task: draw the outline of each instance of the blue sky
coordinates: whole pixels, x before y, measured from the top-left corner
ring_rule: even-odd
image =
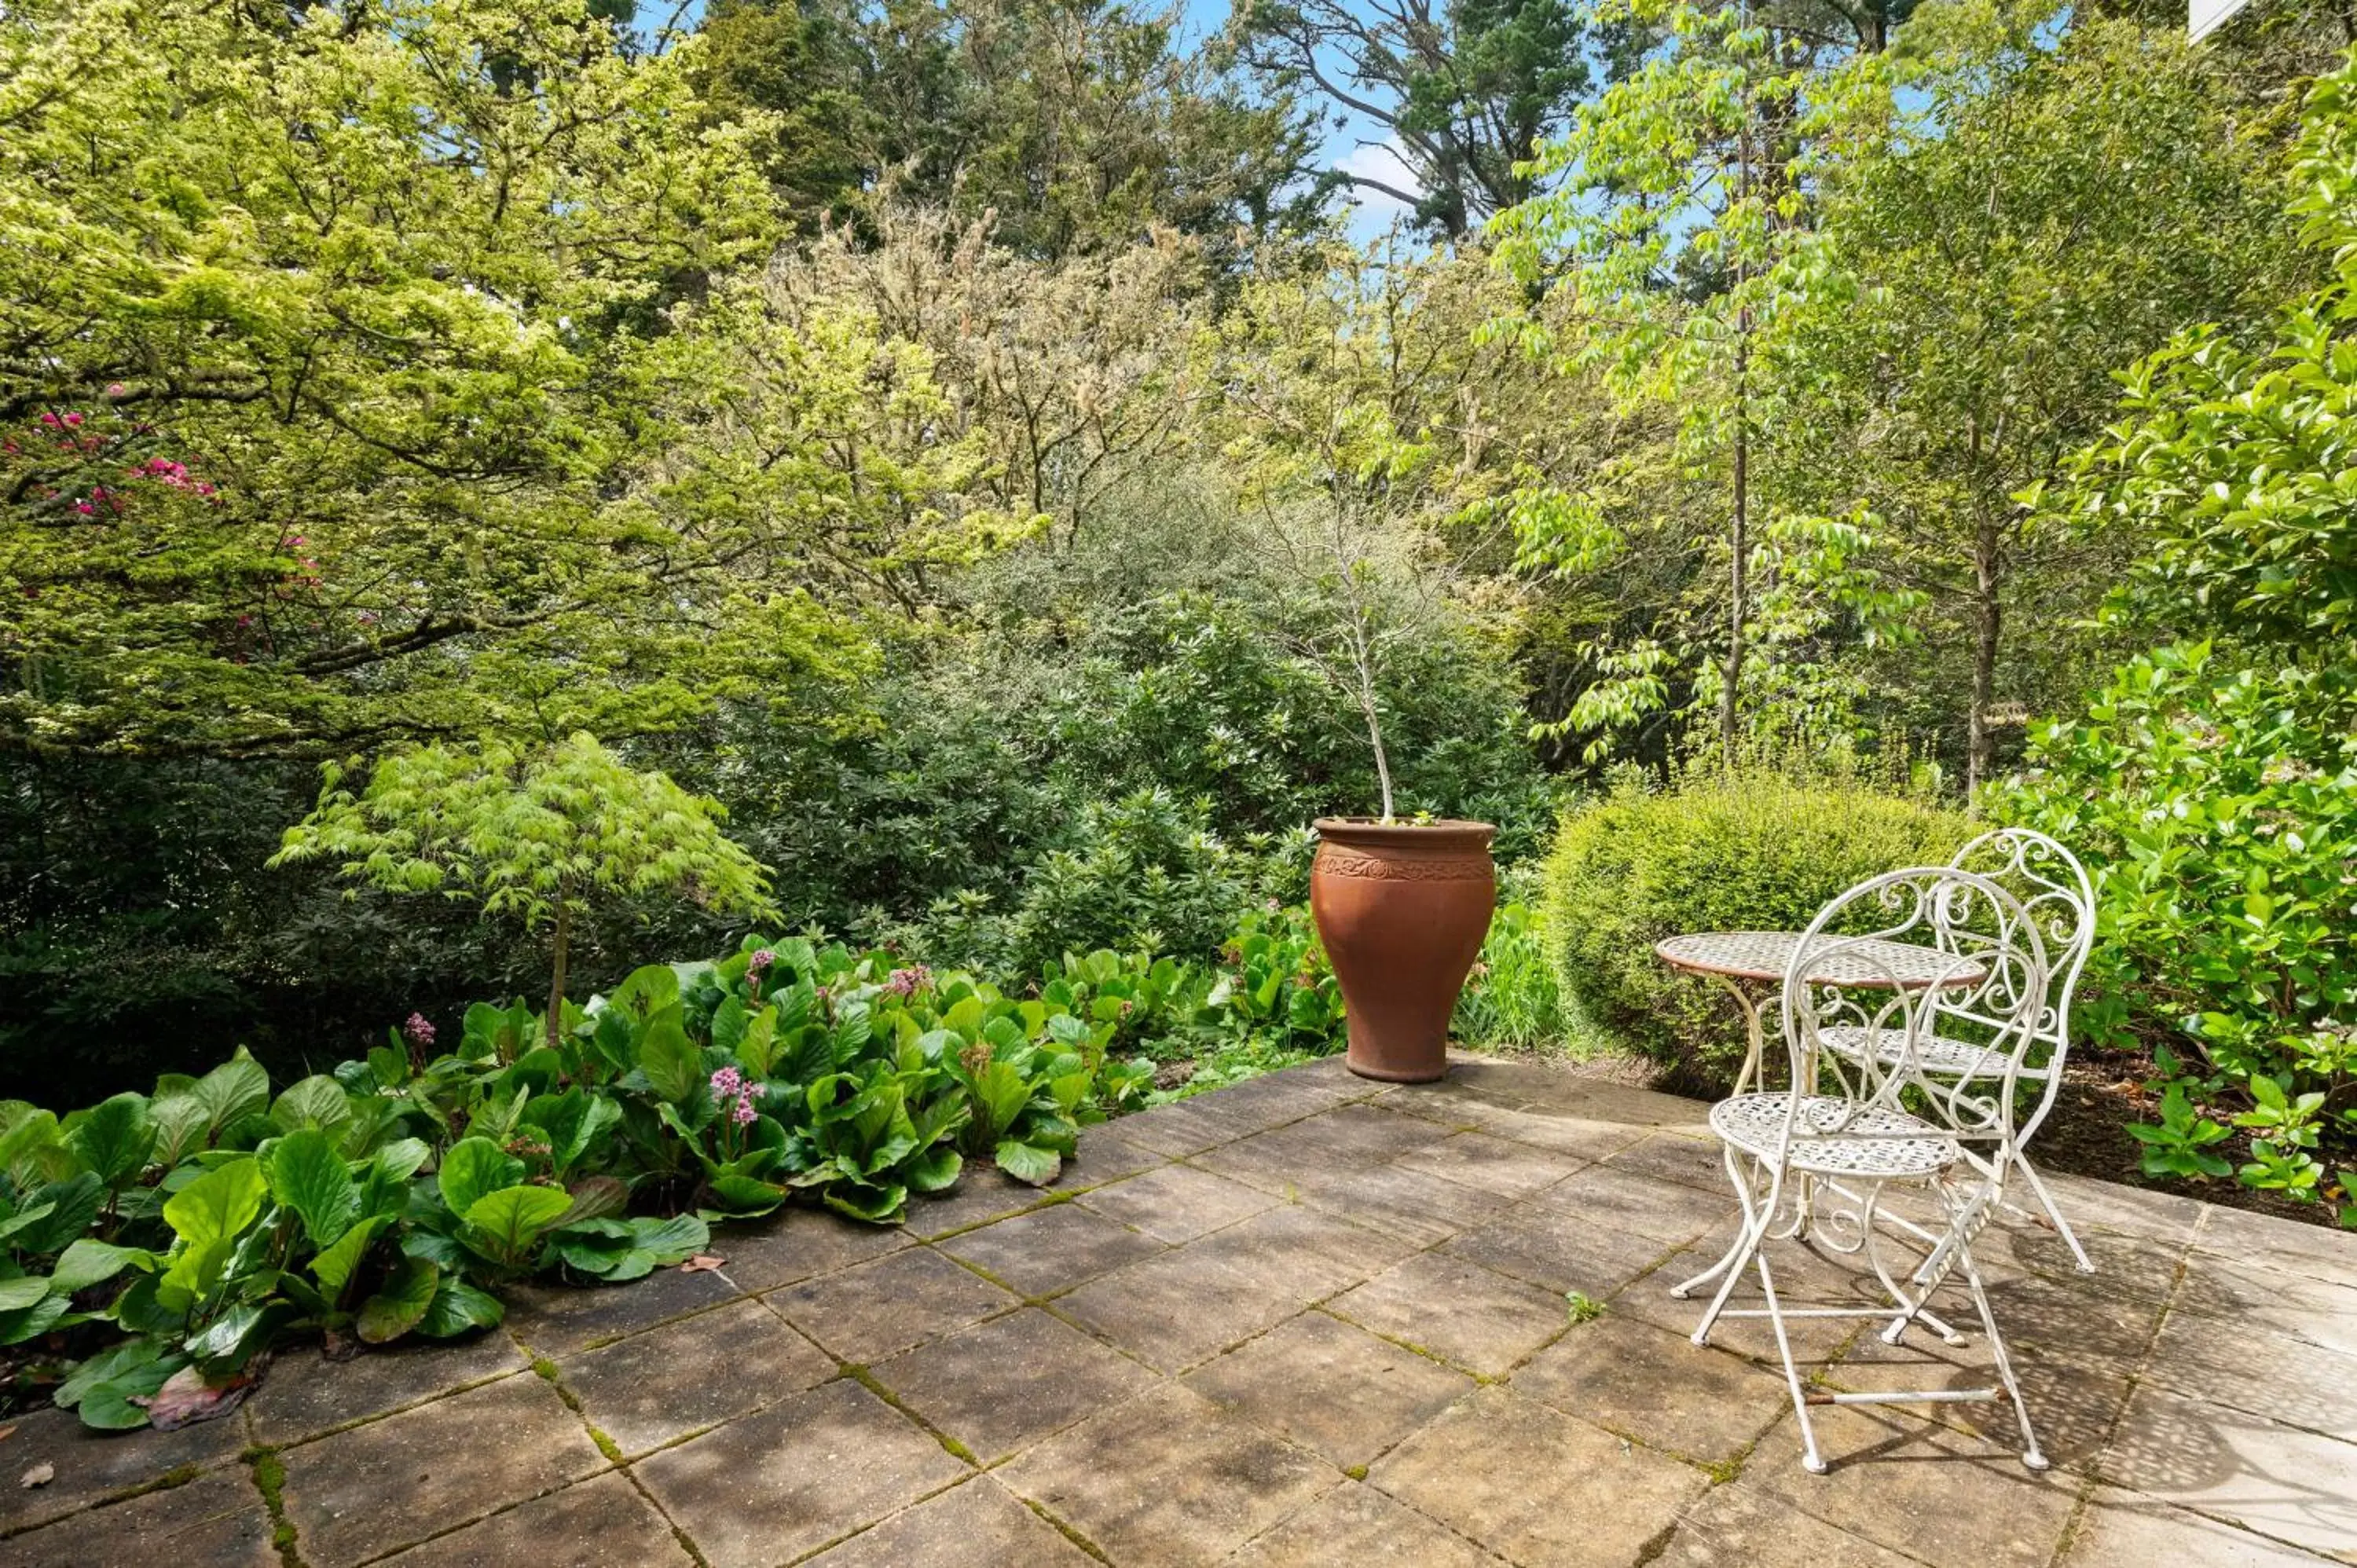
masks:
[[[1387,150],[1375,128],[1353,118],[1338,128],[1329,128],[1322,154],[1322,162],[1382,179],[1402,188],[1415,188],[1417,181]],[[1355,202],[1350,227],[1351,238],[1363,243],[1379,236],[1394,219],[1405,211],[1402,205],[1377,193],[1353,189],[1349,198]],[[1184,28],[1197,42],[1224,27],[1231,13],[1231,0],[1180,0]],[[1330,121],[1335,106],[1320,102],[1317,105]]]

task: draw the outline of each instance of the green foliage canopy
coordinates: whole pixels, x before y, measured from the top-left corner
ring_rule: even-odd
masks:
[[[274,14],[256,7],[109,0],[13,6],[0,25],[1,306],[11,326],[0,373],[0,590],[12,607],[0,641],[0,745],[54,748],[256,753],[527,722],[542,733],[654,728],[695,707],[806,611],[731,575],[748,542],[737,529],[696,527],[652,494],[643,468],[668,429],[655,413],[694,347],[663,328],[668,306],[767,246],[772,220],[740,126],[696,129],[688,67],[696,47],[627,55],[579,0],[346,0]]]
[[[476,902],[485,913],[554,924],[553,980],[546,1022],[553,1044],[560,1026],[573,906],[579,901],[674,893],[717,910],[756,915],[770,911],[766,871],[719,831],[720,810],[659,774],[635,771],[585,733],[532,752],[491,741],[472,747],[421,746],[377,761],[364,790],[344,788],[344,769],[330,766],[317,810],[289,831],[273,864],[338,858],[342,875],[397,892],[444,892]]]

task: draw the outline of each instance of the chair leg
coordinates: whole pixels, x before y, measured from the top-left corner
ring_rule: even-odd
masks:
[[[1867,1223],[1862,1247],[1872,1270],[1899,1311],[1879,1335],[1885,1343],[1897,1346],[1910,1323],[1920,1322],[1936,1333],[1951,1347],[1966,1343],[1965,1337],[1940,1316],[1928,1310],[1932,1291],[1927,1288],[1920,1296],[1910,1297],[1880,1259],[1877,1233],[1871,1223],[1873,1204],[1869,1201],[1865,1209]]]
[[[1671,1288],[1669,1294],[1673,1299],[1689,1300],[1694,1291],[1731,1268],[1738,1270],[1749,1223],[1740,1223],[1728,1247],[1718,1260],[1706,1270]],[[1737,1150],[1732,1144],[1723,1144],[1723,1157],[1731,1184],[1737,1187],[1740,1199],[1749,1192],[1749,1181]]]
[[[2024,1154],[2017,1153],[2014,1163],[2023,1174],[2047,1216],[2072,1255],[2079,1272],[2089,1273],[2097,1272],[2033,1165]]]
[[[1813,1474],[1824,1475],[1828,1468],[1815,1443],[1813,1424],[1809,1417],[1806,1394],[1803,1387],[1764,1250],[1756,1250],[1751,1259],[1757,1270],[1792,1401],[1803,1450],[1802,1461],[1804,1469]]]
[[[1691,1338],[1696,1346],[1707,1345],[1709,1333],[1727,1301],[1747,1261],[1757,1258],[1769,1224],[1781,1199],[1783,1174],[1780,1170],[1771,1180],[1768,1195],[1755,1207],[1748,1184],[1738,1182],[1738,1197],[1744,1208],[1742,1225],[1717,1288]],[[1731,1148],[1728,1159],[1731,1172],[1734,1165]]]
[[[1978,1313],[2002,1382],[2013,1403],[2023,1444],[2021,1457],[2025,1466],[2036,1472],[2048,1469],[2050,1464],[2039,1446],[2026,1402],[1970,1249],[1967,1243],[1959,1250],[1957,1260]]]

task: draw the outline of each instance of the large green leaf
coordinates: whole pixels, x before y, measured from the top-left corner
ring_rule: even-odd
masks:
[[[160,1093],[150,1103],[150,1116],[157,1134],[152,1158],[164,1166],[173,1165],[202,1145],[210,1125],[210,1114],[206,1105],[194,1092],[184,1091],[168,1095]]]
[[[67,1135],[68,1144],[85,1166],[111,1190],[137,1176],[148,1162],[158,1137],[146,1096],[123,1092],[83,1112]]]
[[[166,1221],[181,1240],[194,1247],[234,1239],[256,1219],[267,1192],[267,1183],[256,1158],[247,1156],[231,1159],[201,1174],[166,1201],[163,1211]]]
[[[156,1262],[154,1254],[144,1250],[114,1245],[91,1238],[81,1238],[70,1244],[59,1256],[51,1274],[54,1288],[67,1294],[112,1279],[128,1266],[152,1270]]]
[[[681,984],[676,972],[665,964],[648,964],[631,972],[607,1000],[607,1006],[618,1010],[636,1022],[644,1023],[668,1005],[678,1003]]]
[[[303,1128],[338,1130],[352,1118],[348,1091],[331,1076],[315,1075],[297,1081],[280,1095],[269,1112],[271,1122],[280,1130],[289,1132]]]
[[[630,1221],[635,1231],[634,1245],[654,1256],[656,1266],[673,1266],[705,1250],[710,1244],[710,1230],[704,1221],[694,1215],[677,1215],[665,1218],[639,1217]]]
[[[27,1108],[21,1101],[9,1103],[19,1108],[0,1136],[0,1167],[22,1187],[60,1179],[70,1173],[75,1163],[59,1130],[58,1120],[52,1112]]]
[[[186,1360],[167,1351],[164,1346],[153,1338],[134,1338],[93,1356],[77,1365],[58,1386],[52,1399],[61,1408],[73,1409],[91,1387],[106,1380],[130,1377],[144,1368],[161,1366],[154,1380],[156,1387]]]
[[[485,1196],[520,1183],[527,1172],[523,1163],[487,1138],[470,1136],[455,1144],[443,1156],[437,1185],[442,1197],[453,1214],[462,1218]]]
[[[642,1277],[656,1268],[675,1265],[709,1245],[709,1231],[703,1220],[691,1215],[668,1218],[602,1219],[567,1225],[554,1234],[550,1241],[558,1257],[575,1270],[619,1283]]]
[[[26,1256],[43,1256],[60,1252],[91,1228],[105,1200],[105,1187],[95,1174],[86,1171],[39,1188],[28,1199],[25,1211],[45,1210],[38,1220],[16,1230],[8,1244]]]
[[[881,1185],[848,1181],[834,1184],[826,1189],[823,1200],[827,1206],[852,1218],[877,1224],[895,1224],[904,1218],[907,1188],[899,1184]]]
[[[156,1302],[162,1312],[182,1317],[212,1294],[229,1265],[236,1245],[235,1238],[222,1237],[201,1242],[182,1242],[174,1248],[157,1284]]]
[[[1060,1156],[1054,1149],[1010,1139],[1003,1139],[996,1145],[996,1162],[999,1168],[1017,1180],[1037,1187],[1054,1181],[1062,1169]]]
[[[431,1155],[431,1146],[421,1138],[408,1137],[386,1143],[378,1148],[372,1156],[376,1168],[391,1180],[404,1181],[421,1168]]]
[[[363,1093],[349,1097],[350,1118],[339,1127],[330,1129],[336,1133],[339,1149],[349,1157],[364,1157],[399,1131],[407,1107],[404,1101],[389,1095]]]
[[[196,1081],[188,1090],[205,1110],[209,1133],[216,1134],[249,1116],[262,1112],[269,1104],[268,1073],[240,1047],[231,1058]]]
[[[1030,1101],[1032,1087],[1021,1071],[1006,1061],[993,1061],[972,1076],[968,1085],[974,1109],[973,1123],[975,1136],[993,1139],[1011,1126]]]
[[[12,1312],[41,1301],[50,1291],[50,1282],[46,1276],[26,1275],[0,1281],[0,1313]]]
[[[350,1226],[332,1245],[322,1251],[311,1261],[310,1269],[324,1293],[331,1298],[340,1297],[342,1290],[386,1221],[385,1216],[368,1215]]]
[[[27,1305],[0,1313],[0,1345],[21,1344],[48,1333],[67,1318],[70,1309],[70,1298],[63,1293],[47,1290],[47,1281],[38,1281],[44,1287],[44,1294]]]
[[[790,1188],[767,1181],[731,1173],[707,1175],[705,1185],[711,1212],[726,1217],[750,1219],[769,1214],[781,1205],[790,1194]]]
[[[770,1078],[777,1054],[778,1012],[774,1005],[765,1005],[747,1021],[742,1036],[734,1047],[735,1058],[738,1065],[748,1077],[758,1080]]]
[[[909,1160],[903,1167],[901,1173],[911,1189],[920,1193],[933,1193],[946,1190],[957,1182],[963,1167],[963,1158],[957,1150],[947,1145],[940,1145],[930,1149]]]
[[[266,1344],[274,1328],[292,1315],[294,1309],[283,1300],[238,1303],[185,1342],[189,1355],[199,1362],[241,1366]]]
[[[704,1078],[702,1055],[686,1036],[678,1006],[674,1004],[657,1013],[641,1030],[638,1043],[638,1064],[656,1095],[677,1105],[690,1099]]]
[[[540,1237],[570,1209],[572,1199],[565,1191],[544,1187],[516,1186],[485,1195],[469,1207],[463,1217],[469,1231],[486,1240],[496,1261],[521,1265]]]
[[[597,1013],[590,1037],[597,1055],[617,1072],[627,1072],[636,1065],[635,1048],[636,1025],[630,1015],[613,1006],[605,1006]]]
[[[361,1305],[356,1319],[356,1332],[363,1341],[376,1345],[396,1339],[419,1325],[432,1305],[443,1279],[440,1272],[431,1262],[404,1256],[388,1276],[382,1286]]]
[[[503,1318],[503,1307],[498,1299],[454,1274],[444,1277],[430,1306],[416,1326],[416,1332],[428,1337],[446,1338],[472,1330],[496,1326]]]
[[[563,1223],[620,1214],[627,1207],[630,1194],[627,1185],[618,1178],[607,1176],[592,1176],[576,1180],[566,1188],[570,1200]]]
[[[148,1412],[143,1402],[154,1396],[174,1374],[188,1363],[183,1354],[167,1351],[159,1340],[135,1339],[105,1355],[83,1362],[58,1391],[55,1402],[63,1407],[77,1409],[84,1424],[98,1430],[133,1430],[148,1424]]]
[[[317,1126],[305,1126],[278,1139],[271,1149],[269,1176],[271,1190],[277,1202],[299,1215],[307,1236],[314,1250],[328,1247],[350,1228],[360,1210],[360,1192],[332,1134]]]
[[[540,1129],[549,1145],[552,1172],[562,1178],[620,1118],[620,1107],[613,1099],[576,1087],[560,1095],[543,1095],[530,1101],[524,1112],[524,1122]]]
[[[39,1199],[28,1203],[21,1209],[0,1221],[0,1240],[10,1241],[12,1246],[15,1236],[41,1223],[56,1211],[57,1206],[53,1199]]]

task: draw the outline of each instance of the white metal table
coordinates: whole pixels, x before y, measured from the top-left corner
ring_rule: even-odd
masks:
[[[1674,969],[1713,978],[1734,997],[1747,1024],[1747,1056],[1732,1092],[1740,1097],[1756,1076],[1765,1089],[1763,1006],[1778,996],[1803,937],[1802,932],[1750,930],[1696,933],[1669,938],[1655,945],[1656,955]],[[1839,939],[1839,945],[1821,955],[1805,978],[1806,983],[1877,989],[1973,986],[1986,979],[1986,970],[1971,961],[1931,947],[1880,939]],[[1780,1236],[1809,1233],[1818,1184],[1804,1176],[1795,1187],[1792,1222]],[[1679,1299],[1723,1271],[1737,1254],[1733,1248],[1713,1268],[1671,1289]],[[1793,1090],[1813,1093],[1816,1067],[1813,1051]],[[1925,1319],[1945,1336],[1954,1331],[1926,1314]]]
[[[1713,978],[1734,997],[1747,1024],[1747,1056],[1732,1092],[1741,1096],[1756,1076],[1764,1084],[1762,1007],[1777,996],[1803,935],[1800,932],[1752,930],[1698,933],[1668,938],[1655,946],[1656,955],[1673,968]],[[1810,983],[1866,987],[1972,986],[1986,979],[1985,970],[1951,953],[1911,943],[1869,939],[1842,942],[1806,978]]]

